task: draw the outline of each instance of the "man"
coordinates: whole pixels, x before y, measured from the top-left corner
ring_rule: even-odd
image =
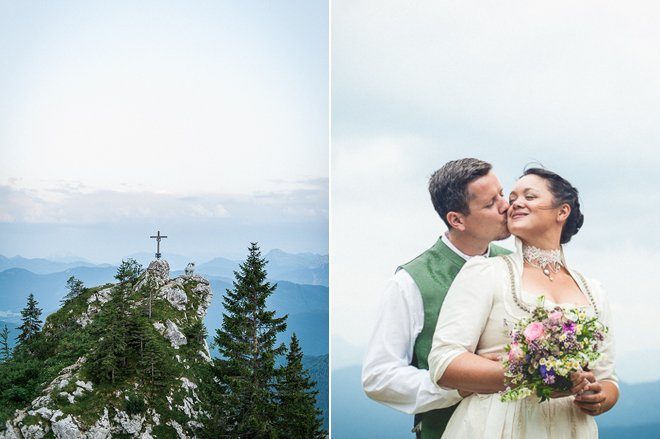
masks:
[[[398,410],[415,415],[415,431],[418,438],[440,438],[456,404],[463,398],[458,391],[442,389],[431,381],[427,360],[440,308],[452,281],[469,258],[476,256],[493,256],[510,252],[489,243],[507,238],[509,234],[506,225],[506,212],[509,206],[503,195],[503,190],[489,163],[472,158],[450,161],[432,175],[429,186],[433,206],[448,228],[433,247],[399,268],[386,287],[380,314],[363,363],[362,381],[365,392],[369,397]]]

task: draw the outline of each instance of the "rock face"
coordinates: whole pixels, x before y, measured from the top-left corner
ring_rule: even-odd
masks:
[[[159,294],[163,295],[170,304],[176,309],[180,311],[184,311],[188,302],[188,298],[180,285],[176,282],[171,282],[161,289]]]
[[[150,263],[146,271],[146,275],[160,282],[166,283],[169,279],[170,266],[168,262],[162,259],[158,259]]]
[[[211,359],[205,340],[201,342],[186,337],[186,331],[205,317],[212,295],[208,280],[191,273],[169,280],[169,264],[164,259],[152,262],[127,294],[130,309],[149,309],[152,329],[168,351],[165,356],[171,363],[167,370],[173,375],[161,378],[169,387],[157,387],[162,394],[155,394],[153,389],[143,390],[145,380],[143,371],[127,378],[110,390],[107,383],[96,386],[86,374],[86,356],[63,368],[53,380],[45,385],[40,395],[25,410],[18,410],[3,428],[0,424],[0,439],[19,439],[52,437],[66,439],[107,439],[119,434],[146,439],[157,437],[192,438],[207,414],[202,409],[198,389],[201,374],[197,372]],[[94,319],[110,302],[115,286],[105,286],[98,288],[90,288],[87,294],[74,299],[78,314],[70,314],[71,326],[80,331],[87,331],[94,326]],[[78,406],[82,400],[85,404],[82,410]],[[188,419],[184,424],[180,419]]]
[[[165,336],[169,339],[171,344],[175,349],[179,349],[180,346],[187,344],[187,340],[185,336],[179,329],[175,323],[167,319],[166,323],[166,327]]]

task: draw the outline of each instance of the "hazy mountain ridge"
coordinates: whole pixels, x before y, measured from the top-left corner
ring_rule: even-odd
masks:
[[[319,392],[317,396],[317,402],[316,406],[323,412],[324,428],[327,432],[329,421],[329,372],[329,355],[325,355],[317,356],[303,356],[303,367],[309,371],[309,375],[316,383],[316,388]]]
[[[21,268],[36,274],[47,274],[59,272],[78,267],[97,267],[102,268],[111,266],[111,264],[95,264],[81,259],[66,262],[53,260],[45,258],[25,258],[18,256],[8,258],[0,254],[0,272],[12,268]]]
[[[309,355],[320,355],[328,353],[328,312],[329,306],[328,287],[320,285],[307,285],[284,281],[272,281],[277,283],[278,287],[273,295],[268,299],[268,307],[275,310],[281,315],[289,314],[287,331],[280,336],[287,343],[292,332],[297,332],[303,351]],[[28,294],[33,293],[43,311],[45,316],[59,309],[61,299],[66,293],[66,280],[72,275],[82,280],[85,285],[101,285],[114,282],[115,267],[77,267],[63,272],[41,275],[32,273],[24,269],[14,268],[0,272],[0,310],[18,313],[24,307]],[[222,297],[227,289],[232,288],[231,280],[216,276],[207,276],[215,293],[205,321],[211,339],[222,322]],[[172,275],[182,274],[175,271]]]
[[[319,285],[328,286],[329,266],[329,256],[310,253],[291,254],[279,249],[273,249],[264,256],[269,261],[268,266],[269,279],[284,280],[302,284]],[[18,256],[10,258],[0,255],[0,272],[14,268],[27,270],[35,274],[54,274],[67,271],[79,272],[82,267],[112,270],[116,269],[116,264],[94,264],[84,260],[68,262],[55,261],[45,258],[25,258]],[[205,262],[201,262],[185,256],[173,253],[163,253],[163,259],[169,261],[172,272],[183,270],[189,262],[196,262],[196,272],[208,276],[217,276],[232,279],[234,270],[238,269],[240,261],[221,257],[217,257]],[[146,267],[153,258],[153,253],[142,252],[129,255],[128,257],[135,259]],[[98,279],[90,277],[90,283],[94,283]]]

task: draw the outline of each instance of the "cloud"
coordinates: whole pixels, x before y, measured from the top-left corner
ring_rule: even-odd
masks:
[[[407,133],[451,139],[467,148],[482,145],[499,148],[505,153],[524,146],[530,149],[551,148],[554,153],[569,155],[577,160],[589,160],[594,148],[605,153],[603,160],[618,163],[636,159],[628,156],[619,157],[622,147],[652,155],[660,138],[660,130],[656,122],[659,106],[657,98],[660,94],[660,57],[653,43],[660,38],[660,32],[651,17],[660,16],[660,8],[655,2],[641,1],[630,3],[575,2],[483,4],[448,2],[424,2],[402,8],[399,2],[362,1],[350,2],[333,2],[333,134],[338,137],[361,134]]]
[[[251,220],[261,218],[268,222],[289,221],[298,219],[327,217],[327,179],[325,188],[321,182],[297,184],[304,189],[258,193],[252,195],[200,194],[180,195],[139,191],[125,192],[106,190],[91,190],[81,185],[70,184],[64,185],[58,184],[51,188],[31,189],[0,184],[0,222],[38,224],[86,224],[141,221],[150,220],[173,220],[179,222],[217,220],[230,218]]]
[[[20,317],[20,313],[16,313],[11,311],[0,311],[0,318],[15,318]]]

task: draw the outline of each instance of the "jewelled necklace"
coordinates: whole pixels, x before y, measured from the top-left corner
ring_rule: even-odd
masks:
[[[531,246],[523,245],[523,260],[533,267],[538,268],[548,277],[551,282],[555,279],[552,276],[560,271],[563,265],[561,251],[560,249],[546,250]]]

